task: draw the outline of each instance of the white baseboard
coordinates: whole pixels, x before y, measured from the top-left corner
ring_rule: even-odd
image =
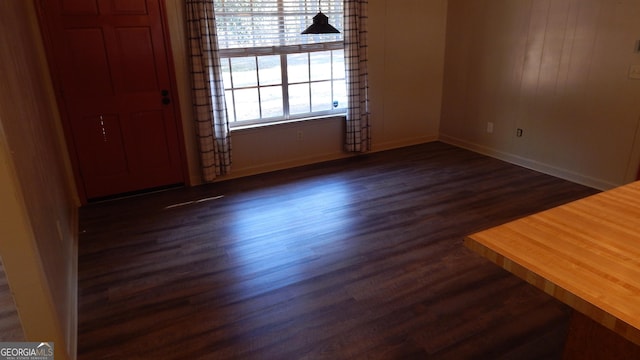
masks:
[[[440,140],[439,139],[438,135],[434,135],[430,136],[424,136],[412,138],[404,139],[397,141],[392,141],[377,143],[376,141],[372,146],[373,148],[373,152],[385,151],[399,148],[421,144],[436,141]]]
[[[230,174],[215,180],[218,181],[227,180],[276,171],[296,167],[346,158],[358,155],[344,152],[333,152],[311,156],[293,159],[289,159],[285,161],[262,164],[255,166],[240,168],[233,168]],[[434,135],[429,137],[419,137],[388,142],[376,143],[372,144],[372,153],[378,152],[430,142],[437,141],[438,137]]]
[[[259,166],[255,166],[240,168],[233,168],[230,174],[221,177],[216,181],[223,180],[228,180],[265,173],[313,164],[323,162],[346,158],[354,155],[344,152],[337,153],[331,153],[308,157],[294,159],[290,159],[286,161],[261,164]]]
[[[599,179],[563,169],[531,159],[508,153],[450,136],[442,134],[438,136],[419,137],[397,141],[374,143],[372,152],[378,152],[436,141],[440,141],[504,161],[536,171],[587,186],[601,190],[607,190],[622,185]],[[277,162],[242,168],[236,168],[228,175],[218,178],[217,181],[233,179],[307,165],[350,157],[355,155],[343,152],[335,152]]]
[[[623,185],[614,183],[601,179],[595,178],[578,173],[559,168],[554,166],[516,155],[504,152],[481,145],[470,142],[443,134],[441,134],[438,141],[440,141],[501,160],[520,166],[546,174],[587,186],[601,190],[607,190]]]

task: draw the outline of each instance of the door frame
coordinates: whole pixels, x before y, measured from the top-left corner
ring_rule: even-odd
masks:
[[[51,79],[65,139],[67,150],[71,164],[78,197],[82,205],[86,205],[88,201],[86,190],[80,170],[80,166],[76,146],[73,139],[69,115],[67,112],[59,73],[52,46],[51,27],[45,13],[43,2],[51,0],[33,0],[35,7],[49,71]],[[159,4],[164,44],[170,83],[171,87],[170,96],[174,105],[173,110],[173,115],[176,126],[180,164],[185,186],[190,187],[191,183],[186,152],[185,138],[179,100],[174,60],[167,17],[167,9],[165,0],[156,0]]]

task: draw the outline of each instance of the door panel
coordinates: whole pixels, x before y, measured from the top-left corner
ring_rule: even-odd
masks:
[[[165,129],[155,126],[164,122],[162,111],[148,111],[131,114],[131,118],[128,135],[132,140],[142,138],[148,138],[143,147],[141,142],[131,141],[135,147],[132,149],[130,158],[132,166],[149,172],[155,169],[161,169],[164,163],[171,161],[171,153],[166,150],[173,146],[167,137]]]
[[[114,91],[111,78],[111,74],[105,41],[102,29],[96,28],[90,29],[83,28],[79,29],[66,29],[64,35],[66,39],[65,54],[63,54],[65,62],[63,67],[64,87],[65,95],[74,98],[83,98],[90,95],[95,96],[113,95]]]
[[[145,0],[112,0],[107,3],[110,5],[111,13],[116,14],[147,14],[147,8]]]
[[[45,38],[51,42],[48,46],[59,89],[61,103],[72,139],[77,176],[88,199],[168,185],[184,183],[178,121],[171,97],[172,91],[167,49],[162,22],[159,0],[42,0],[41,4],[49,33]]]
[[[156,76],[157,70],[154,57],[152,38],[148,28],[140,27],[136,28],[115,28],[117,46],[121,65],[120,68],[120,91],[127,92],[152,91],[159,89]],[[150,59],[154,61],[140,61],[140,59]]]
[[[103,177],[118,174],[125,174],[128,172],[124,142],[121,132],[120,120],[117,114],[103,114],[102,115],[84,116],[81,121],[77,121],[74,125],[75,138],[77,139],[77,146],[83,149],[78,155],[84,175],[91,177]]]
[[[62,0],[61,3],[61,14],[66,15],[98,15],[98,6],[97,1],[87,0]]]

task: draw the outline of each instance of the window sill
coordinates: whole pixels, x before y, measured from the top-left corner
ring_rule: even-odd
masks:
[[[332,119],[339,119],[344,120],[347,116],[344,114],[331,114],[327,115],[309,117],[293,119],[261,123],[257,123],[242,125],[235,125],[230,127],[230,132],[232,132],[255,129],[271,127],[276,126],[289,125],[311,121],[320,121]]]

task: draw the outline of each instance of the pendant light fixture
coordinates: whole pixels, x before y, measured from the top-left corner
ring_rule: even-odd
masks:
[[[322,34],[341,33],[336,28],[329,24],[327,16],[321,12],[320,0],[318,2],[319,12],[313,18],[313,23],[300,34]]]

